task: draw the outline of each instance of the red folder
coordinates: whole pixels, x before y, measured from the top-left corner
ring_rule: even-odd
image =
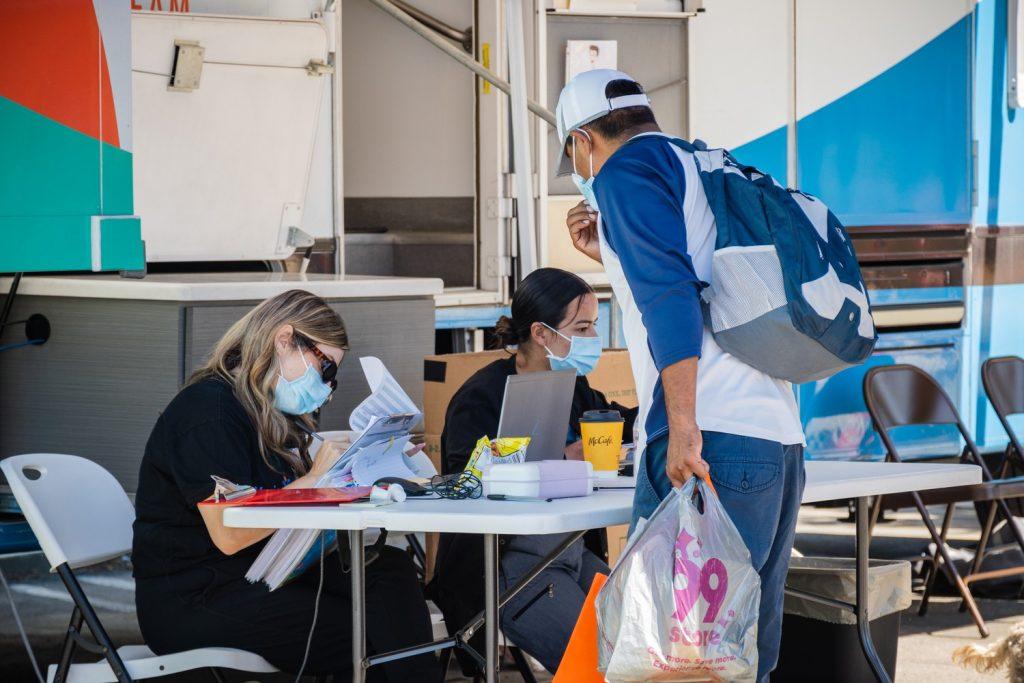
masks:
[[[299,505],[335,505],[352,502],[368,497],[371,487],[348,487],[346,488],[295,488],[267,489],[259,490],[248,496],[228,501],[215,502],[212,498],[201,502],[200,505],[235,506],[276,506]]]

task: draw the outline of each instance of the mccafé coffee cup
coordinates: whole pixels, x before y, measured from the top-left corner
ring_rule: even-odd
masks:
[[[580,422],[582,435],[584,459],[591,462],[596,477],[616,477],[618,473],[624,419],[617,410],[591,410],[583,413]]]

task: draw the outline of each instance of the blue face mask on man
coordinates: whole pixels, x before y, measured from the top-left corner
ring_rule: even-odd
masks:
[[[601,337],[588,337],[576,336],[568,337],[545,323],[546,327],[571,343],[568,353],[563,357],[556,356],[546,347],[547,355],[552,370],[563,370],[570,369],[575,370],[578,376],[585,376],[593,370],[597,363],[602,351]]]
[[[282,412],[292,415],[302,415],[314,412],[324,404],[332,393],[330,386],[324,382],[320,373],[305,359],[305,354],[299,352],[306,366],[306,371],[298,378],[294,380],[286,380],[283,375],[280,376],[274,390],[274,406]]]
[[[595,212],[599,210],[593,186],[595,180],[595,176],[593,168],[593,152],[591,148],[590,157],[590,174],[588,179],[584,180],[582,176],[575,171],[575,136],[572,136],[573,171],[571,178],[586,201]],[[592,141],[592,137],[585,131],[580,128],[580,132],[587,136]]]

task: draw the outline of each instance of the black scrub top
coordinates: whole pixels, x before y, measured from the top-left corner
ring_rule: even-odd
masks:
[[[206,378],[182,389],[159,417],[147,443],[141,465],[137,492],[132,557],[134,577],[142,579],[176,574],[201,566],[215,566],[225,574],[243,576],[266,542],[255,543],[231,556],[221,553],[213,543],[196,505],[213,494],[214,483],[210,475],[217,475],[238,484],[267,488],[280,488],[286,481],[283,475],[269,466],[259,452],[256,427],[226,381],[219,378]],[[273,457],[280,470],[286,471],[282,461]]]
[[[442,472],[446,474],[463,470],[479,438],[483,436],[496,437],[507,377],[517,374],[514,355],[487,365],[469,378],[453,397],[446,412],[445,425],[441,438]],[[433,581],[429,592],[445,614],[447,623],[461,626],[483,609],[483,549],[482,536],[467,534],[441,534]],[[616,409],[625,417],[624,436],[626,441],[630,440],[637,411],[608,401],[602,393],[591,388],[585,377],[577,377],[568,428],[578,439],[580,432],[579,419],[585,411],[595,409]],[[604,532],[589,531],[585,539],[587,548],[606,560]]]

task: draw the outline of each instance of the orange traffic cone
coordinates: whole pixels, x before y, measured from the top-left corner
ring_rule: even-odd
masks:
[[[608,577],[603,574],[596,574],[558,669],[551,683],[605,683],[605,678],[597,669],[598,659],[597,640],[598,636],[595,604],[596,596]]]

